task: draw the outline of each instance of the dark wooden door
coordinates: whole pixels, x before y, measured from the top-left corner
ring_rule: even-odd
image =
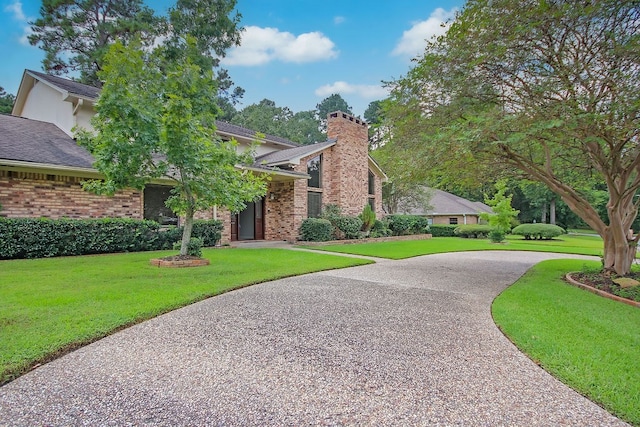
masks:
[[[231,241],[237,241],[238,239],[238,214],[232,213],[231,216]]]
[[[265,199],[261,199],[255,202],[255,234],[254,238],[257,240],[264,240],[264,205],[263,200]]]

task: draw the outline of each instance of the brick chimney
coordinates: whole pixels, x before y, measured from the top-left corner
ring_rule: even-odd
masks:
[[[368,202],[368,127],[365,121],[342,112],[341,111],[329,113],[327,119],[327,138],[338,140],[333,148],[332,165],[331,167],[336,190],[326,202],[336,204],[342,207],[343,214],[350,215],[357,215],[361,213],[364,207]]]

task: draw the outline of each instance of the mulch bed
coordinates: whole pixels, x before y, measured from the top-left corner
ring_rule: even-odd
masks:
[[[607,276],[599,272],[571,272],[571,277],[575,280],[586,285],[612,295],[638,302],[640,302],[640,286],[637,286],[629,288],[623,288],[614,282],[613,281],[617,276]],[[628,277],[640,281],[640,273],[631,273]]]

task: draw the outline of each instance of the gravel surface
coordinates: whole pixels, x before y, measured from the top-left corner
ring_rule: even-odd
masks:
[[[0,425],[93,426],[300,426],[304,425],[493,426],[620,426],[627,425],[551,377],[522,354],[496,328],[490,314],[490,304],[497,294],[542,259],[569,257],[555,254],[504,252],[473,252],[435,255],[307,275],[258,285],[218,296],[134,326],[60,358],[0,388]]]

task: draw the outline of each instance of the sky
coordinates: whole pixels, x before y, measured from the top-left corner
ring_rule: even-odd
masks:
[[[236,85],[246,89],[239,109],[266,99],[272,100],[280,107],[288,107],[295,112],[315,109],[317,104],[332,94],[339,93],[351,107],[355,115],[362,116],[371,101],[384,99],[388,94],[382,82],[398,79],[410,70],[411,60],[422,52],[428,39],[445,31],[444,22],[451,19],[463,4],[464,0],[343,0],[339,1],[303,0],[237,0],[237,10],[242,15],[241,24],[244,29],[241,45],[228,51],[222,62]],[[40,71],[44,52],[37,47],[30,46],[26,38],[30,30],[28,23],[39,16],[40,1],[26,0],[0,0],[0,85],[9,93],[16,94],[24,69]],[[146,4],[162,15],[173,4],[173,0],[146,0]]]

